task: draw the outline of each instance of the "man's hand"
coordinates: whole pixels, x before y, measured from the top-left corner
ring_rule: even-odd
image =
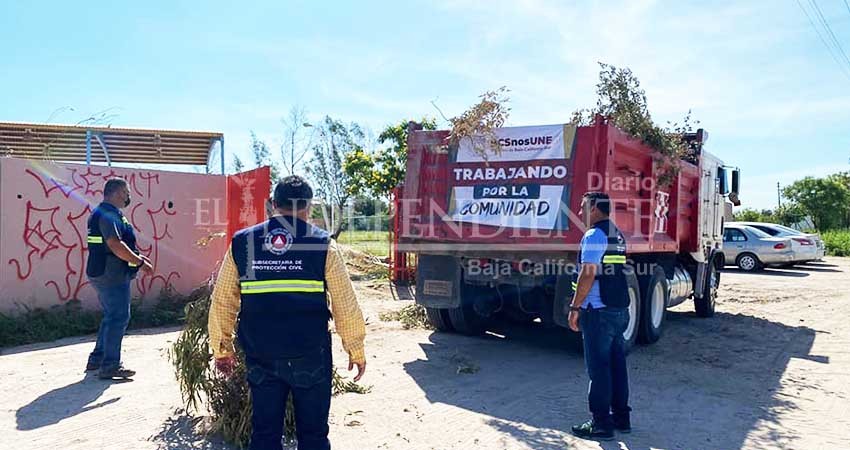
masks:
[[[138,255],[142,262],[141,265],[141,270],[142,270],[148,274],[152,274],[154,270],[151,262],[149,258],[144,255],[140,254]]]
[[[569,317],[569,327],[572,331],[577,332],[581,331],[580,330],[578,321],[580,313],[581,312],[577,311],[570,310]]]
[[[226,377],[229,377],[233,372],[235,368],[236,362],[234,356],[231,355],[226,357],[216,358],[215,363],[216,370],[222,374]]]
[[[356,363],[350,360],[348,368],[349,371],[352,371],[354,366],[356,365],[358,369],[358,373],[357,374],[353,380],[354,382],[358,382],[361,378],[365,372],[366,368],[366,362],[360,362]]]

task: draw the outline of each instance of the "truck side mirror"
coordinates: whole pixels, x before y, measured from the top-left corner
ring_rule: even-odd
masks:
[[[739,169],[734,169],[731,176],[732,178],[732,184],[731,191],[729,194],[729,198],[732,203],[736,206],[740,206],[741,203],[739,199],[740,181],[740,173]]]
[[[718,167],[718,172],[719,190],[721,195],[726,195],[729,193],[726,172],[725,168],[721,167]]]
[[[732,171],[732,183],[731,192],[736,193],[736,194],[740,193],[740,172],[737,168]]]

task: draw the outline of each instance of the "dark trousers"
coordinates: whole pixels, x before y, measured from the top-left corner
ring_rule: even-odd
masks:
[[[629,321],[629,311],[624,308],[603,308],[582,310],[579,317],[583,339],[585,363],[590,380],[588,392],[589,407],[595,424],[603,428],[613,427],[612,419],[617,420],[628,418],[630,409],[628,405],[629,390],[628,373],[626,364],[625,343],[623,336]]]
[[[328,418],[331,398],[332,357],[329,345],[299,357],[270,360],[259,360],[249,357],[246,361],[248,382],[251,390],[253,407],[252,416],[252,431],[250,450],[281,450],[287,398],[290,392],[293,394],[298,450],[330,450]]]
[[[100,366],[100,370],[106,372],[116,369],[120,365],[122,343],[130,318],[130,281],[112,283],[94,279],[89,279],[96,291],[102,308],[103,314],[98,333],[95,347],[89,356],[89,364]]]

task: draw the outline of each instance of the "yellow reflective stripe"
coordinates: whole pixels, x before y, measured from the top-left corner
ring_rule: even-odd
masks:
[[[242,289],[241,294],[255,294],[270,293],[293,292],[315,292],[319,293],[324,292],[324,288],[314,288],[292,287],[273,287],[269,288]]]
[[[240,283],[242,294],[254,294],[283,292],[324,292],[324,282],[320,280],[295,280],[291,279],[281,280],[276,280],[244,281]]]
[[[240,282],[242,287],[255,286],[264,286],[282,284],[297,284],[301,285],[324,286],[324,282],[320,280],[308,280],[286,279],[279,279],[275,280],[247,281]]]
[[[626,256],[624,255],[608,255],[603,257],[602,263],[607,264],[625,264],[626,262]]]
[[[102,244],[103,242],[103,237],[101,236],[93,236],[89,235],[88,237],[87,235],[87,242],[90,243],[97,243]]]
[[[576,282],[572,282],[572,286],[573,290],[576,290],[577,289],[578,283]]]
[[[324,290],[324,286],[319,286],[306,284],[290,283],[280,283],[275,285],[257,286],[242,286],[241,289],[242,292],[259,290],[266,289],[293,289]]]
[[[128,265],[131,267],[138,267],[139,265],[134,263],[128,262]]]

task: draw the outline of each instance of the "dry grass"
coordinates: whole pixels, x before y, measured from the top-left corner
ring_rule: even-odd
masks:
[[[502,151],[495,130],[504,126],[510,114],[510,109],[507,105],[509,101],[508,93],[510,92],[508,88],[503,86],[494,91],[488,91],[479,96],[480,101],[465,111],[461,115],[448,119],[452,126],[449,138],[449,145],[454,146],[463,141],[469,142],[473,151],[486,161],[490,153],[498,155]]]
[[[213,367],[213,356],[209,349],[209,338],[207,328],[207,322],[210,304],[209,293],[195,300],[186,306],[186,323],[184,329],[169,351],[169,357],[174,366],[186,410],[209,414],[207,433],[220,435],[224,440],[241,448],[247,447],[251,431],[251,406],[250,392],[246,377],[244,355],[237,348],[237,363],[233,374],[229,377],[221,376]],[[367,394],[371,388],[343,379],[334,368],[332,384],[334,395],[347,392]],[[291,395],[288,401],[285,422],[285,433],[288,440],[294,439],[295,423]]]
[[[385,258],[381,258],[372,254],[344,245],[340,244],[340,248],[343,254],[349,274],[352,280],[364,280],[387,279],[389,275],[389,265]]]
[[[428,329],[434,329],[428,320],[424,307],[418,304],[413,303],[397,311],[392,311],[384,312],[379,315],[380,320],[385,321],[397,321],[401,322],[404,329],[411,329],[415,328]]]

